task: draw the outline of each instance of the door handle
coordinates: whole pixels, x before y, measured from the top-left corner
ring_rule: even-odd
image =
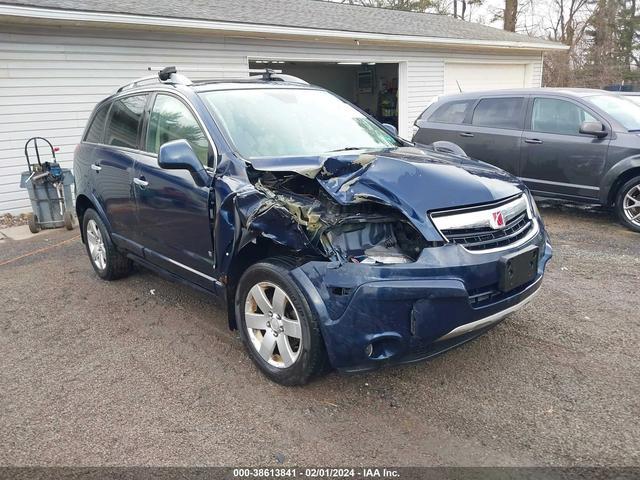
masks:
[[[135,184],[141,187],[145,187],[148,186],[149,182],[144,179],[144,177],[137,177],[133,179],[134,184]]]
[[[470,138],[474,137],[474,134],[469,132],[463,132],[458,134],[460,135],[458,136]]]
[[[102,169],[102,167],[96,163],[95,163],[91,165],[91,169],[97,172],[101,171]]]
[[[539,139],[531,138],[525,138],[524,141],[525,143],[532,144],[543,144],[543,141]]]

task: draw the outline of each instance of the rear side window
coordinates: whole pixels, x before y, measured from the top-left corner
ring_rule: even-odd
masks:
[[[146,151],[155,153],[159,152],[160,146],[168,142],[179,139],[187,140],[202,163],[207,166],[209,145],[204,133],[194,116],[185,104],[173,96],[160,94],[156,97],[150,118],[146,143]]]
[[[579,135],[579,131],[580,127],[583,122],[597,122],[597,120],[579,106],[571,102],[563,100],[550,98],[536,98],[533,105],[531,121],[531,130],[536,132],[561,134],[568,135]]]
[[[481,100],[478,104],[474,112],[472,120],[472,125],[488,127],[512,129],[523,129],[523,113],[524,97],[514,97],[512,98],[489,98]]]
[[[138,134],[146,102],[146,95],[136,95],[117,100],[113,104],[109,117],[106,134],[106,144],[116,146],[138,149]]]
[[[435,112],[429,117],[429,121],[434,122],[441,123],[462,124],[469,110],[476,100],[462,100],[458,101],[449,102],[437,108]]]
[[[109,104],[105,104],[100,107],[94,116],[90,126],[85,137],[85,142],[98,143],[102,143],[104,136],[104,130],[106,119],[107,114],[109,110]]]

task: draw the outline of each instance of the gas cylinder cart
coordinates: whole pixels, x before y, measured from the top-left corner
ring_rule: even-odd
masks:
[[[27,189],[31,203],[32,211],[28,218],[28,225],[31,232],[36,233],[43,229],[66,227],[69,231],[74,228],[73,203],[71,191],[71,186],[74,182],[73,174],[70,169],[62,169],[56,158],[58,148],[54,148],[50,141],[42,137],[33,137],[26,142],[24,152],[28,167],[27,171],[22,172],[20,186]],[[47,161],[41,161],[41,149],[50,150],[51,159]],[[30,148],[35,152],[36,164],[29,155]]]

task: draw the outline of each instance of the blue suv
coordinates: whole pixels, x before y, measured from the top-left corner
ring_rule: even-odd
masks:
[[[284,385],[303,384],[330,365],[341,371],[362,371],[389,364],[411,362],[434,356],[478,336],[533,298],[539,287],[552,250],[533,198],[521,181],[492,166],[432,146],[419,148],[397,136],[392,126],[382,124],[330,92],[272,70],[248,79],[192,82],[169,66],[156,77],[138,80],[97,105],[75,154],[76,206],[86,249],[97,276],[109,281],[129,274],[133,262],[220,298],[227,306],[230,329],[238,329],[252,359],[269,378]]]

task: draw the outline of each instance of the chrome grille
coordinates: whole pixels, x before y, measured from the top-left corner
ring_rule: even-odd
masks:
[[[471,251],[483,251],[506,248],[530,238],[538,228],[532,213],[527,196],[522,195],[505,201],[473,208],[436,212],[431,215],[432,220],[444,238],[449,242],[461,245]]]

